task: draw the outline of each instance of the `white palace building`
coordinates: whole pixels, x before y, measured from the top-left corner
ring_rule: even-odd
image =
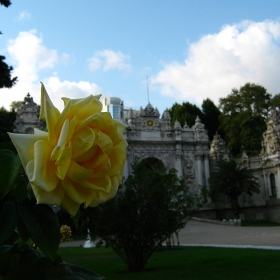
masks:
[[[142,106],[138,112],[132,109],[121,112],[122,102],[117,98],[111,98],[104,101],[108,105],[115,103],[118,108],[118,114],[125,117],[122,121],[128,125],[124,135],[128,143],[127,154],[127,159],[124,170],[124,178],[131,173],[131,163],[135,160],[153,159],[160,160],[166,167],[175,168],[188,186],[194,191],[198,192],[202,186],[208,186],[208,179],[217,159],[229,159],[229,152],[226,147],[226,143],[217,134],[210,144],[207,131],[197,116],[194,126],[190,127],[186,124],[183,128],[177,121],[172,127],[169,112],[165,111],[162,117],[156,108],[149,103],[143,110]],[[267,130],[263,133],[262,150],[259,156],[249,158],[245,153],[240,160],[243,166],[253,170],[260,183],[261,193],[250,196],[245,194],[240,197],[241,215],[241,220],[257,221],[266,220],[280,222],[280,111],[272,110],[267,120]],[[19,107],[14,132],[21,133],[32,133],[34,127],[41,127],[42,123],[38,120],[39,106],[33,102],[33,98],[28,95]],[[206,218],[223,220],[232,218],[232,213],[228,201],[225,199],[218,202],[212,202],[208,204],[200,211],[199,215]]]

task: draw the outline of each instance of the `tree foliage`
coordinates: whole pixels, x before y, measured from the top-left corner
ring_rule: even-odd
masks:
[[[194,125],[196,117],[199,116],[201,120],[203,116],[203,115],[202,111],[195,105],[188,102],[183,102],[181,105],[177,103],[174,104],[169,110],[169,111],[171,117],[171,121],[172,125],[174,124],[177,119],[183,128],[186,122],[190,127]]]
[[[0,142],[9,142],[11,141],[7,133],[8,132],[13,132],[14,122],[16,118],[16,112],[14,111],[9,112],[3,107],[1,107],[0,110]]]
[[[96,208],[89,208],[84,211],[83,216],[92,234],[101,238],[120,256],[127,266],[129,271],[141,271],[154,251],[168,238],[175,232],[184,227],[187,222],[194,214],[201,205],[201,199],[196,195],[190,193],[189,188],[185,186],[183,180],[178,177],[175,169],[166,170],[163,165],[157,167],[153,162],[145,160],[139,163],[135,162],[132,166],[133,172],[125,181],[118,192],[116,198]]]
[[[219,106],[223,114],[233,116],[239,113],[246,113],[250,115],[257,115],[266,116],[268,112],[270,105],[272,96],[267,91],[263,86],[252,83],[247,83],[239,89],[233,88],[231,94],[224,98],[221,98]]]
[[[243,119],[240,125],[240,141],[243,152],[244,150],[248,156],[251,156],[258,155],[261,150],[262,146],[261,144],[263,138],[262,131],[263,133],[266,129],[266,123],[264,117],[263,117],[259,115],[254,115],[250,116],[247,116],[249,117]]]
[[[0,55],[0,88],[10,88],[15,85],[17,81],[17,77],[10,77],[12,76],[11,71],[12,73],[13,67],[12,66],[8,66],[5,62],[4,63],[5,57]]]
[[[261,147],[261,136],[265,129],[265,117],[267,116],[269,108],[271,104],[272,97],[263,86],[247,83],[238,90],[234,88],[231,93],[226,98],[221,98],[219,106],[222,112],[219,118],[221,124],[220,128],[225,132],[226,140],[229,149],[234,156],[238,156],[244,151],[249,155],[259,154]],[[260,141],[258,144],[246,143],[249,138],[253,139],[256,135],[257,137],[256,141]],[[245,139],[241,138],[245,136]]]
[[[234,218],[239,218],[239,214],[240,206],[238,201],[238,197],[243,193],[247,193],[249,195],[260,192],[259,187],[258,179],[253,175],[252,171],[243,167],[234,159],[230,159],[229,161],[223,160],[217,161],[214,172],[211,173],[209,180],[212,195],[226,195],[228,198],[232,209],[234,214]]]
[[[4,61],[5,60],[5,56],[0,55],[0,88],[10,88],[15,85],[17,81],[17,77],[13,77],[12,79],[12,72],[13,68],[12,66],[8,66]],[[7,7],[12,3],[8,0],[0,0],[0,4],[6,7]],[[2,34],[1,31],[0,34]]]
[[[202,121],[206,128],[208,132],[209,140],[212,140],[217,131],[219,132],[223,139],[224,134],[222,130],[221,132],[219,129],[220,124],[219,117],[221,114],[220,110],[218,108],[211,99],[207,98],[206,100],[203,100],[202,107],[202,112],[203,114]]]
[[[175,121],[178,120],[182,127],[187,123],[190,128],[195,124],[195,122],[198,115],[202,122],[205,126],[205,128],[208,132],[209,139],[212,140],[215,133],[219,130],[219,134],[223,136],[223,131],[219,129],[220,124],[219,119],[221,112],[211,99],[208,98],[202,102],[202,110],[195,105],[188,102],[185,102],[181,104],[175,103],[169,110],[172,125],[174,125]]]
[[[11,2],[8,0],[0,0],[0,4],[6,6],[4,7],[9,7],[7,6],[11,5]]]
[[[274,107],[280,108],[280,94],[276,94],[272,99],[271,102],[271,106]]]

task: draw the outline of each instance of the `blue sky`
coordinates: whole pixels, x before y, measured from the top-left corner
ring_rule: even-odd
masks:
[[[227,96],[233,87],[238,88],[248,82],[264,85],[271,94],[280,93],[280,0],[191,0],[83,0],[79,1],[65,0],[32,1],[28,0],[12,0],[12,4],[8,9],[0,5],[0,30],[4,33],[0,37],[0,54],[6,56],[6,61],[14,67],[14,75],[18,76],[19,82],[11,89],[0,89],[0,106],[8,107],[13,100],[23,100],[28,91],[33,97],[36,103],[40,103],[40,80],[44,83],[55,105],[62,110],[63,103],[59,98],[66,96],[73,98],[102,93],[103,97],[115,96],[123,99],[125,107],[137,109],[147,106],[147,75],[149,82],[149,99],[152,105],[158,108],[161,113],[175,103],[190,102],[200,106],[204,99],[211,98],[217,105],[219,98]]]

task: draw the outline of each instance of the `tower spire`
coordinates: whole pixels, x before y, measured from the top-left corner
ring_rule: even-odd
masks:
[[[147,93],[148,101],[148,105],[150,103],[149,98],[149,89],[148,76],[147,77]]]

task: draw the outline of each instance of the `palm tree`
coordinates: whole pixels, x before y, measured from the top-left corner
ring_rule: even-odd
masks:
[[[228,197],[234,214],[234,218],[237,219],[239,218],[240,204],[239,206],[238,198],[242,193],[246,193],[250,195],[260,192],[259,187],[258,179],[254,176],[251,170],[244,168],[234,159],[230,159],[229,161],[221,160],[216,163],[215,170],[211,175],[209,179],[211,190],[212,195],[218,195],[222,194]]]

